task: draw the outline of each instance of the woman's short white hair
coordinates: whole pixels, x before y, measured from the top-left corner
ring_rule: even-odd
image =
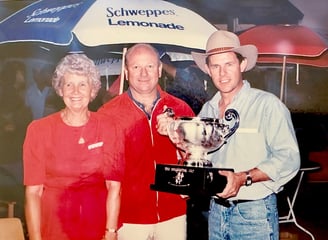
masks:
[[[101,87],[101,83],[100,76],[99,72],[94,62],[84,54],[70,54],[62,58],[58,64],[53,75],[52,81],[52,85],[57,93],[59,95],[59,91],[62,87],[63,80],[64,74],[68,72],[80,75],[87,76],[90,82],[95,93],[94,98],[98,95],[97,94]]]

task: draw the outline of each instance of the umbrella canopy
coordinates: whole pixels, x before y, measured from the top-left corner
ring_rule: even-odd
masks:
[[[313,57],[320,56],[328,47],[324,40],[316,33],[310,29],[304,26],[296,25],[261,25],[249,29],[241,33],[239,36],[241,44],[253,44],[257,46],[259,54],[279,55],[284,56],[292,56]]]
[[[287,56],[286,59],[286,63],[304,65],[316,67],[328,67],[328,50],[327,50],[319,56],[313,57],[293,56]],[[275,55],[259,55],[258,58],[257,62],[260,63],[278,63],[283,64],[283,59],[281,56]]]
[[[304,26],[296,25],[263,25],[250,28],[239,35],[240,41],[242,45],[247,44],[253,44],[257,46],[259,55],[257,62],[260,63],[282,63],[282,70],[280,94],[280,99],[284,101],[284,92],[286,68],[286,63],[296,64],[297,67],[296,82],[299,83],[299,65],[307,65],[319,67],[328,67],[328,56],[327,51],[328,47],[324,40],[316,33]]]
[[[17,42],[40,42],[66,46],[72,44],[75,35],[77,40],[84,45],[89,47],[112,44],[132,43],[143,42],[174,45],[179,46],[198,49],[203,49],[210,34],[217,30],[216,28],[202,17],[194,12],[190,10],[165,1],[141,0],[136,1],[124,0],[59,0],[55,1],[51,0],[42,0],[32,4],[13,14],[0,23],[0,43]]]
[[[124,0],[59,0],[55,1],[51,0],[40,0],[26,7],[4,19],[0,24],[0,47],[6,43],[10,44],[15,43],[38,43],[44,49],[49,49],[49,45],[64,46],[65,52],[67,52],[66,46],[74,47],[79,46],[81,50],[87,53],[85,49],[89,50],[94,47],[103,47],[102,52],[110,51],[105,46],[121,45],[142,42],[154,44],[164,44],[167,51],[182,52],[190,52],[191,49],[204,49],[208,37],[217,29],[202,17],[189,9],[181,7],[167,1],[141,0],[136,1]],[[123,89],[123,74],[121,74],[121,92]],[[122,62],[124,62],[124,51],[127,47],[121,47],[120,51],[124,50]],[[43,47],[44,43],[48,47]]]

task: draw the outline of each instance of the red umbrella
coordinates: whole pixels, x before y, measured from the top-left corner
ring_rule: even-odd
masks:
[[[259,54],[267,54],[291,56],[296,56],[313,57],[321,55],[328,47],[321,37],[310,29],[304,26],[296,25],[261,25],[249,29],[239,35],[241,44],[254,44],[258,47]]]
[[[286,63],[297,64],[297,69],[300,64],[321,67],[328,67],[328,55],[326,51],[328,46],[320,36],[320,35],[314,32],[310,29],[304,26],[296,25],[261,25],[249,29],[239,35],[240,41],[242,45],[249,44],[253,44],[257,46],[259,54],[258,61],[260,63],[282,63],[283,65],[281,84],[280,99],[283,100],[284,86],[286,66]],[[297,75],[297,82],[298,80],[298,73]]]
[[[258,58],[257,62],[260,63],[280,63],[284,65],[285,65],[284,61],[287,63],[292,64],[296,64],[296,69],[297,67],[296,74],[296,83],[299,84],[299,66],[302,65],[317,67],[328,67],[328,50],[327,50],[319,56],[313,57],[293,56],[288,56],[284,57],[275,55],[259,55]],[[282,85],[281,94],[283,94],[283,87]],[[282,100],[282,95],[281,98]]]
[[[328,67],[328,52],[327,50],[319,56],[315,57],[311,57],[293,56],[287,56],[286,59],[286,63],[297,64],[310,66],[317,67]],[[283,57],[275,55],[259,55],[258,58],[257,62],[260,63],[279,63],[283,64]]]

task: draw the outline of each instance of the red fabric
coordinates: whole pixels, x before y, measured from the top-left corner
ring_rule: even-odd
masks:
[[[108,121],[101,121],[100,114],[92,113],[87,124],[81,127],[72,127],[65,125],[58,112],[45,118],[33,121],[29,126],[24,144],[24,185],[31,185],[44,184],[44,189],[41,201],[41,228],[43,240],[90,240],[101,239],[105,229],[106,215],[106,202],[107,190],[105,184],[105,179],[112,180],[121,180],[124,165],[119,156],[120,142],[116,141],[115,129],[108,125]],[[80,137],[84,138],[85,144],[78,144]]]
[[[108,90],[109,94],[111,94],[113,96],[119,95],[120,91],[120,85],[121,79],[121,75],[118,75],[118,76],[115,80],[111,85]]]
[[[179,99],[170,95],[165,92],[160,90],[161,98],[154,108],[150,122],[143,111],[135,105],[126,92],[105,104],[99,111],[110,115],[113,124],[113,118],[117,122],[121,122],[123,126],[125,134],[125,160],[126,168],[122,185],[121,218],[123,223],[149,224],[161,222],[186,213],[186,203],[179,195],[168,193],[152,191],[149,186],[154,183],[155,177],[155,163],[166,163],[177,164],[177,158],[176,149],[167,136],[159,135],[156,129],[156,116],[162,112],[165,105],[174,109],[175,113],[179,116],[192,116],[194,115],[190,107]]]
[[[312,152],[309,153],[309,158],[310,160],[320,164],[320,170],[312,172],[308,172],[307,175],[308,181],[313,182],[328,182],[328,149],[326,149],[322,151]]]

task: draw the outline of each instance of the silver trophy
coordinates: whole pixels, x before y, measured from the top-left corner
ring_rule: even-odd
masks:
[[[239,115],[237,111],[233,109],[228,109],[225,113],[225,122],[223,119],[211,118],[187,117],[183,117],[177,118],[168,125],[168,134],[171,141],[179,148],[186,152],[186,156],[183,160],[183,164],[187,166],[204,167],[212,167],[212,164],[206,157],[209,152],[215,151],[222,147],[230,136],[236,131],[239,126]]]
[[[167,109],[165,114],[175,118],[168,126],[168,134],[171,141],[179,148],[185,152],[185,156],[182,161],[175,164],[156,164],[155,183],[150,185],[152,190],[161,191],[192,196],[198,195],[203,196],[212,196],[223,190],[227,182],[226,177],[219,174],[219,170],[235,171],[233,169],[227,168],[214,168],[211,163],[206,157],[208,153],[219,150],[227,141],[228,138],[236,131],[239,126],[239,115],[237,111],[233,109],[228,109],[225,113],[225,119],[190,117],[174,117],[174,111]]]

